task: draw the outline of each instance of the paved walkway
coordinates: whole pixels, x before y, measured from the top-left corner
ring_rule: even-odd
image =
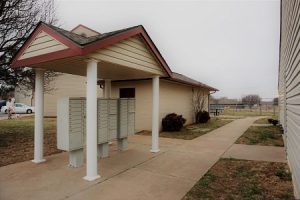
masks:
[[[286,157],[285,148],[283,147],[269,146],[249,145],[239,144],[234,144],[228,151],[224,153],[223,158],[232,158],[250,160],[260,161],[279,162],[287,162]]]
[[[154,154],[149,152],[151,137],[147,136],[134,136],[129,139],[129,150],[122,152],[118,152],[115,145],[111,145],[111,153],[110,157],[99,161],[99,170],[101,178],[93,182],[84,181],[82,178],[85,174],[85,167],[77,168],[70,168],[67,166],[68,160],[68,153],[63,153],[47,157],[47,162],[40,164],[34,164],[30,161],[11,165],[0,168],[0,199],[8,200],[13,199],[31,200],[40,199],[46,200],[65,199],[75,200],[76,199],[87,199],[92,200],[101,199],[108,200],[113,199],[148,200],[172,200],[181,199],[190,189],[222,155],[235,141],[257,118],[252,118],[238,119],[222,127],[202,136],[190,141],[162,138],[160,138],[160,142],[161,152]]]

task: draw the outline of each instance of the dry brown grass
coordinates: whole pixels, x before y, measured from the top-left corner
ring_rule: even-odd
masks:
[[[260,112],[259,108],[247,109],[235,109],[227,108],[221,113],[221,117],[222,115],[241,116],[245,117],[250,116],[269,116],[271,117],[278,118],[278,109],[275,110],[275,114],[273,109],[262,109]]]
[[[2,166],[15,163],[33,159],[34,135],[34,121],[33,117],[25,117],[11,120],[0,120],[0,166]],[[56,118],[44,118],[44,155],[49,155],[62,152],[56,148]]]
[[[239,144],[256,145],[275,146],[284,146],[282,135],[282,132],[278,126],[270,126],[266,127],[256,126],[252,126],[248,128],[248,130],[235,142]]]
[[[159,136],[161,137],[170,138],[182,139],[187,140],[191,140],[195,138],[205,134],[215,129],[223,126],[233,121],[232,119],[224,120],[216,118],[211,118],[207,123],[199,124],[193,124],[182,128],[181,131],[171,132],[160,132]],[[136,134],[143,135],[151,135],[151,132],[149,131],[143,131]]]
[[[262,118],[257,120],[253,123],[256,124],[269,124],[268,119],[269,118]]]
[[[293,187],[289,170],[286,163],[278,163],[270,162],[252,161],[229,159],[221,159],[202,177],[186,195],[182,200],[217,199],[244,199],[248,200],[265,199],[276,199],[280,200],[285,199],[294,199],[293,194]]]

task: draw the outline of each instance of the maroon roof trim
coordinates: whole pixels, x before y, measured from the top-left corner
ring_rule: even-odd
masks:
[[[148,35],[144,28],[140,26],[133,28],[109,37],[92,43],[82,47],[46,25],[40,22],[29,38],[24,44],[14,58],[13,57],[12,66],[13,68],[22,67],[29,65],[36,64],[57,59],[75,56],[82,55],[82,56],[87,54],[98,49],[104,48],[120,41],[126,39],[135,35],[140,35],[144,40],[152,52],[164,69],[169,77],[171,77],[172,73],[169,67],[161,55],[151,39]],[[30,44],[31,42],[40,31],[44,31],[50,35],[70,48],[65,50],[60,51],[46,54],[26,59],[18,60],[19,57]]]
[[[186,81],[181,80],[173,78],[163,78],[161,77],[160,79],[181,84],[198,88],[205,88],[209,90],[210,91],[220,91],[217,89],[204,84],[202,85],[199,84],[199,85]],[[150,78],[145,78],[141,79],[137,79],[121,80],[112,80],[112,82],[126,82],[143,81],[147,81],[152,79]]]
[[[218,89],[211,87],[207,85],[204,85],[203,83],[203,85],[191,83],[192,82],[185,81],[178,79],[171,77],[173,78],[168,78],[164,79],[167,80],[180,83],[185,84],[196,87],[205,88],[209,89],[211,91],[219,91]]]
[[[81,55],[81,48],[76,44],[67,38],[59,34],[55,31],[42,23],[39,23],[33,32],[30,36],[25,42],[14,57],[11,64],[13,68],[23,67],[27,65],[30,65],[45,62],[51,60],[64,58],[74,56]],[[30,58],[19,60],[18,60],[37,35],[43,31],[48,34],[55,39],[62,43],[68,47],[68,49],[66,49],[50,53],[37,56]]]
[[[122,40],[126,39],[135,35],[139,34],[140,30],[139,32],[138,27],[136,28],[122,32],[112,36],[106,38],[98,41],[96,41],[92,43],[85,46],[84,46],[83,50],[83,54],[87,54],[94,51],[98,49],[101,49],[113,44],[114,44]]]

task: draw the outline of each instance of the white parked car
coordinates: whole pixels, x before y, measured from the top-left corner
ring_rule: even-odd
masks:
[[[24,113],[30,114],[34,112],[34,107],[29,106],[22,103],[15,103],[15,113],[19,114]],[[1,111],[3,113],[7,113],[8,111],[6,106],[2,106]]]

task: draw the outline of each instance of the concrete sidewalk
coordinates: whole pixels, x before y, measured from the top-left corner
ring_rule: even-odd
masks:
[[[161,152],[154,154],[149,152],[151,140],[150,136],[134,136],[129,139],[129,150],[122,152],[117,152],[115,144],[111,148],[111,153],[110,157],[99,161],[99,170],[101,178],[93,182],[84,181],[82,178],[85,174],[85,167],[77,168],[70,168],[67,166],[68,160],[68,154],[64,153],[47,157],[47,162],[37,165],[30,162],[31,161],[11,165],[0,168],[0,199],[4,199],[8,200],[13,199],[73,199],[87,199],[91,200],[98,199],[102,199],[106,200],[113,199],[128,199],[133,200],[152,199],[172,200],[181,199],[190,189],[206,172],[230,147],[241,134],[258,118],[253,116],[252,118],[239,119],[209,133],[190,141],[164,138],[160,138],[160,142]]]

